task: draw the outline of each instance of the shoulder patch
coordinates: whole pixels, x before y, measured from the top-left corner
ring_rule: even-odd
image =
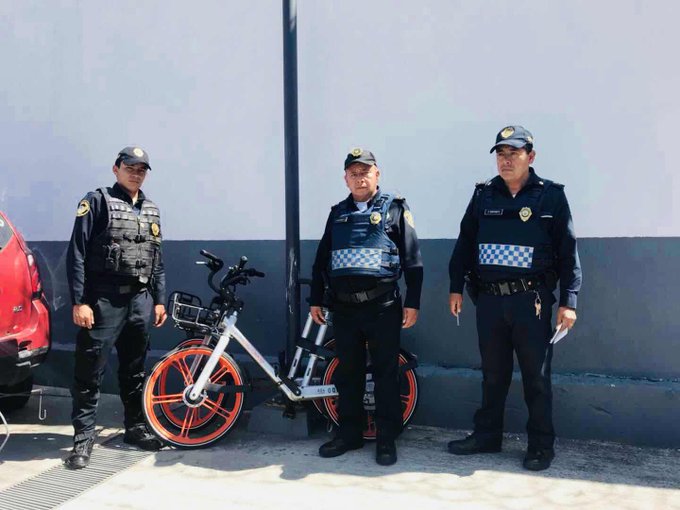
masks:
[[[410,210],[405,210],[403,214],[404,219],[409,226],[415,230],[415,226],[413,216]]]
[[[76,216],[79,217],[85,216],[90,210],[90,204],[88,200],[84,199],[82,200],[81,200],[79,204],[76,212]]]

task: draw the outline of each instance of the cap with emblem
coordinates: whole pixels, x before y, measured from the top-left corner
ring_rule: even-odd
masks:
[[[361,163],[369,165],[376,165],[376,161],[375,157],[372,152],[359,148],[354,148],[348,153],[344,163],[344,169],[346,169],[351,165],[355,163]]]
[[[517,125],[515,126],[508,126],[502,129],[497,135],[495,145],[491,148],[490,153],[494,152],[499,146],[506,145],[517,148],[521,148],[530,143],[533,147],[534,141],[533,135],[526,129],[522,126]]]
[[[135,146],[128,146],[123,149],[118,153],[117,160],[131,166],[137,164],[141,163],[146,165],[149,170],[151,169],[149,161],[148,153],[139,147]]]

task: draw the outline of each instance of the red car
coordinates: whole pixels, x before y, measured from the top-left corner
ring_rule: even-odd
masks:
[[[50,313],[43,291],[39,272],[35,258],[20,234],[0,210],[0,410],[5,411],[13,410],[24,406],[29,399],[33,384],[33,369],[44,361],[50,349]]]

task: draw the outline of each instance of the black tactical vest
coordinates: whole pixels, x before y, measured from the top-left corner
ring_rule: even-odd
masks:
[[[478,220],[477,245],[477,269],[483,281],[492,281],[515,276],[517,277],[542,274],[554,267],[554,253],[545,218],[552,218],[552,212],[543,210],[543,200],[547,190],[553,183],[547,179],[542,179],[525,192],[512,199],[499,192],[492,184],[480,185],[477,192],[476,216]]]
[[[88,272],[103,276],[112,276],[133,277],[146,284],[150,279],[162,239],[159,210],[151,200],[144,199],[139,217],[134,211],[129,203],[116,197],[111,196],[107,188],[100,188],[107,208],[109,218],[107,228],[90,242],[88,254],[86,258],[86,268]]]
[[[341,202],[332,208],[332,250],[329,270],[331,278],[342,276],[374,276],[378,278],[398,278],[401,273],[399,253],[397,246],[387,235],[386,226],[388,212],[393,201],[398,199],[387,193],[378,192],[374,199],[371,207],[362,212],[350,209],[348,201]]]

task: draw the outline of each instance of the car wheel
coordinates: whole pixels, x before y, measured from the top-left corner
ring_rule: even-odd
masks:
[[[7,412],[17,410],[25,406],[30,397],[33,386],[33,377],[31,374],[28,378],[13,385],[6,385],[0,386],[0,411]]]

